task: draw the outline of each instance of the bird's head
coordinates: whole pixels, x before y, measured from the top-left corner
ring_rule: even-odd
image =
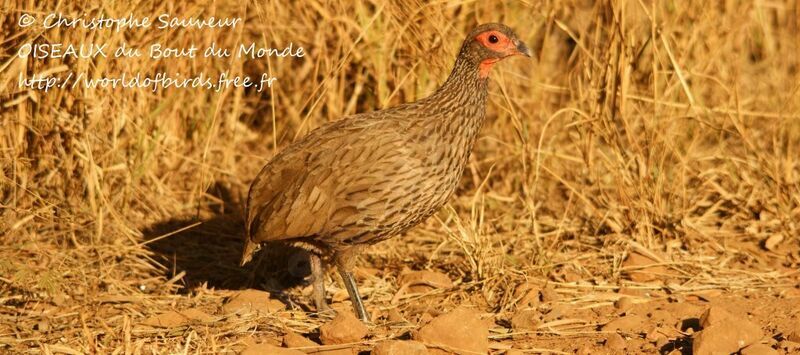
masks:
[[[461,55],[467,56],[469,60],[478,65],[480,78],[484,78],[488,76],[490,68],[499,61],[510,56],[521,55],[531,57],[530,51],[526,45],[517,36],[512,29],[503,24],[497,23],[483,24],[474,29],[467,37],[463,45]]]

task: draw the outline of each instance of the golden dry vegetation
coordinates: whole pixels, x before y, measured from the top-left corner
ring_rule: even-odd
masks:
[[[767,303],[798,296],[800,213],[800,8],[796,1],[650,1],[646,0],[452,1],[95,1],[40,2],[11,0],[0,7],[0,234],[0,351],[57,353],[215,353],[240,350],[253,342],[276,342],[288,331],[313,335],[323,320],[310,314],[297,251],[272,245],[245,268],[239,268],[242,202],[250,181],[276,151],[324,122],[424,97],[446,78],[464,34],[479,22],[505,22],[536,52],[533,61],[515,57],[496,66],[492,74],[488,118],[456,196],[443,211],[406,235],[374,246],[358,263],[367,305],[378,325],[371,337],[353,346],[366,350],[383,338],[404,337],[429,316],[461,304],[472,304],[491,322],[491,348],[547,349],[571,353],[581,346],[599,346],[608,333],[599,328],[607,319],[578,314],[520,333],[508,323],[519,307],[517,289],[537,286],[559,296],[544,300],[546,308],[603,309],[627,292],[639,303],[754,299]],[[269,91],[178,89],[55,89],[47,93],[18,87],[19,75],[82,73],[96,77],[140,72],[223,73],[271,74],[279,79]],[[252,41],[268,47],[303,46],[308,54],[302,58],[153,60],[149,58],[37,59],[17,57],[17,50],[25,43],[107,43],[145,48],[151,44],[231,47]],[[40,15],[54,11],[75,16],[155,16],[160,13],[242,18],[245,24],[234,29],[108,30],[21,28],[16,24],[21,13]],[[268,290],[286,305],[285,311],[229,316],[219,310],[227,296],[246,288]],[[419,294],[401,293],[398,278],[405,269],[445,273],[454,285]],[[166,311],[200,309],[206,316],[169,327],[146,326],[147,320]],[[631,254],[645,256],[658,264],[645,270],[653,277],[632,278],[623,261]],[[335,304],[347,306],[341,285],[329,289]],[[685,349],[686,334],[670,337],[672,347]],[[407,322],[387,322],[387,314],[400,312]],[[761,324],[779,340],[780,330]]]

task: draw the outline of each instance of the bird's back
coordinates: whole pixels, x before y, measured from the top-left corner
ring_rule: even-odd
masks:
[[[322,126],[280,152],[262,169],[251,186],[246,207],[246,246],[243,261],[248,259],[259,243],[269,241],[301,242],[320,249],[334,248],[338,246],[377,242],[414,226],[441,208],[454,191],[471,147],[458,148],[453,145],[471,137],[461,138],[462,134],[446,131],[449,126],[435,123],[452,118],[453,112],[432,112],[421,102],[354,116]]]

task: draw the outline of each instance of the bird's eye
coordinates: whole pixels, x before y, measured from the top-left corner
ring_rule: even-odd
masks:
[[[488,40],[489,42],[494,44],[499,42],[499,40],[497,36],[495,35],[490,35],[488,38]]]

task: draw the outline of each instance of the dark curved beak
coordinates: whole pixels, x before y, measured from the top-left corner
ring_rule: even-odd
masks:
[[[528,57],[532,57],[529,49],[525,44],[524,42],[517,40],[518,41],[515,41],[517,55],[518,54]]]

